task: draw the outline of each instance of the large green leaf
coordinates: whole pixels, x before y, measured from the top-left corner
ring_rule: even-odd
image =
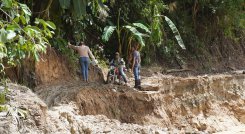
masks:
[[[54,23],[50,21],[46,21],[46,25],[50,28],[54,30],[56,29],[56,27]]]
[[[108,0],[99,0],[103,3],[108,2]]]
[[[8,30],[19,31],[21,29],[17,26],[19,25],[13,24],[9,24],[8,26],[7,24],[6,30]]]
[[[0,31],[0,42],[5,43],[7,42],[7,31],[6,33],[5,29],[2,28]]]
[[[7,8],[11,8],[13,4],[13,1],[11,0],[1,0],[2,4],[1,6]]]
[[[134,34],[136,34],[140,33],[135,27],[128,25],[124,26],[122,26],[126,28]]]
[[[71,4],[70,0],[59,0],[59,1],[61,8],[65,9],[69,9],[70,7],[70,2]]]
[[[177,41],[179,45],[182,49],[186,49],[186,48],[183,41],[177,28],[173,22],[166,16],[164,16],[165,20],[168,24],[174,34]]]
[[[147,26],[143,25],[145,24],[139,23],[133,23],[133,25],[144,30],[145,31],[150,34],[151,33]]]
[[[104,12],[108,11],[109,9],[104,3],[108,1],[106,0],[98,0],[98,4],[100,8],[103,8],[99,10],[104,10]]]
[[[25,14],[26,15],[31,16],[31,11],[27,5],[25,4],[23,4],[19,3],[20,6],[22,10]]]
[[[87,0],[73,0],[73,2],[74,14],[76,18],[80,19],[86,14],[86,10]]]
[[[26,18],[22,15],[19,17],[22,23],[22,24],[26,24],[27,23]]]
[[[143,34],[139,33],[134,35],[135,37],[141,45],[142,48],[143,46],[144,48],[145,44],[143,37]]]
[[[3,27],[4,25],[2,21],[0,19],[0,27]]]
[[[7,33],[7,39],[9,40],[13,39],[16,35],[16,33],[12,30],[8,30]]]
[[[104,41],[108,41],[112,34],[116,28],[116,26],[106,26],[104,29],[104,31],[102,37],[103,42]]]
[[[29,36],[33,36],[37,34],[40,34],[41,32],[41,31],[38,27],[34,26],[31,26],[29,25],[23,28],[23,29]]]
[[[0,42],[0,59],[1,59],[7,56],[7,53],[6,55],[7,51],[5,44]]]
[[[37,24],[41,24],[45,27],[44,28],[48,27],[54,30],[56,29],[56,27],[54,23],[50,21],[45,21],[42,19],[36,19],[35,22]]]
[[[144,41],[143,36],[147,36],[146,35],[141,33],[134,27],[127,25],[123,27],[127,28],[130,32],[131,30],[131,32],[133,35],[138,41],[142,46],[143,48],[145,45]]]

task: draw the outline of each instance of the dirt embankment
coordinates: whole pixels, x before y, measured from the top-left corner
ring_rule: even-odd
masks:
[[[74,102],[79,110],[79,115],[105,115],[109,118],[118,120],[125,123],[134,123],[142,125],[155,125],[163,128],[167,128],[171,132],[177,131],[194,132],[206,132],[210,133],[226,131],[234,128],[238,129],[240,127],[244,129],[245,117],[245,75],[240,72],[232,74],[222,74],[210,76],[202,76],[188,77],[184,78],[158,74],[151,77],[147,77],[143,79],[143,87],[147,90],[155,90],[153,91],[136,91],[129,87],[109,85],[102,85],[97,83],[93,83],[90,85],[86,85],[79,83],[76,84],[68,83],[62,86],[44,87],[40,87],[36,89],[40,97],[51,107],[63,104],[67,104],[70,102]]]
[[[236,72],[225,74],[188,76],[180,77],[169,75],[164,75],[156,72],[147,74],[147,77],[143,77],[142,84],[144,89],[149,91],[137,91],[132,88],[133,82],[131,78],[130,83],[130,87],[114,85],[106,85],[102,83],[103,77],[100,70],[91,66],[90,71],[90,76],[91,84],[82,83],[78,74],[72,75],[71,71],[66,64],[68,64],[61,56],[51,49],[48,54],[42,56],[42,61],[35,64],[35,69],[26,71],[29,74],[33,74],[37,87],[33,89],[34,93],[27,88],[9,84],[11,89],[10,95],[11,99],[9,105],[26,109],[29,113],[26,119],[22,120],[22,125],[18,125],[13,118],[0,116],[0,132],[7,133],[70,133],[74,134],[79,133],[155,133],[164,133],[168,132],[173,133],[198,133],[203,132],[212,133],[216,132],[239,133],[243,133],[245,129],[245,75],[240,72]]]
[[[41,55],[41,61],[36,63],[35,66],[35,73],[37,85],[52,85],[60,83],[67,81],[81,80],[80,70],[80,66],[79,66],[76,68],[72,68],[72,65],[69,64],[72,64],[68,62],[66,57],[63,56],[51,48],[49,48],[46,54]],[[103,76],[102,71],[98,68],[91,65],[89,69],[90,76],[89,78],[91,82],[97,81],[98,82],[102,82],[103,80]],[[76,64],[78,65],[78,61]]]
[[[9,105],[26,109],[29,113],[26,119],[21,120],[22,125],[17,125],[13,118],[1,116],[0,130],[4,133],[63,133],[133,133],[189,133],[199,133],[203,132],[212,133],[217,132],[238,133],[243,133],[245,129],[245,75],[240,72],[235,72],[232,74],[206,75],[202,76],[178,77],[167,75],[158,74],[148,77],[143,77],[143,89],[149,91],[137,91],[130,87],[115,85],[106,85],[95,82],[88,84],[79,81],[68,82],[57,85],[45,85],[35,88],[35,95],[27,88],[11,84],[9,86],[11,90],[10,95],[11,97]],[[131,79],[130,83],[131,87],[133,82]]]
[[[38,62],[33,61],[35,60],[29,59],[25,59],[22,64],[15,67],[6,69],[6,76],[12,80],[13,82],[17,82],[33,88],[40,85],[56,85],[63,82],[80,80],[82,79],[79,64],[77,59],[77,63],[72,63],[67,60],[68,58],[63,55],[59,52],[58,52],[51,47],[48,47],[46,53],[44,53],[40,54],[40,61]],[[90,67],[89,65],[89,71],[90,75],[89,78],[91,82],[103,82],[104,80],[104,75],[102,71],[102,70],[97,67],[91,65]],[[76,65],[71,65],[74,64]]]
[[[45,102],[29,89],[25,87],[15,84],[8,84],[9,92],[7,97],[11,100],[6,104],[14,108],[22,109],[28,112],[26,118],[16,118],[15,112],[11,112],[11,115],[7,115],[7,112],[0,112],[0,133],[3,134],[52,134],[50,133],[59,134],[86,134],[109,133],[118,133],[127,134],[131,133],[136,134],[153,134],[157,133],[161,134],[167,132],[167,129],[154,125],[144,126],[136,124],[132,124],[122,123],[115,119],[109,119],[104,115],[83,115],[79,114],[80,110],[77,106],[76,101],[73,101],[73,95],[77,94],[74,89],[79,91],[77,85],[74,85],[68,88],[66,86],[66,93],[64,89],[57,94],[56,90],[55,92],[50,93],[49,97],[57,101],[52,102],[52,106],[46,106],[51,102],[47,101]],[[61,87],[55,87],[58,88],[63,88]],[[0,86],[1,90],[3,88]],[[60,100],[64,100],[60,102]],[[80,87],[81,90],[81,84]]]

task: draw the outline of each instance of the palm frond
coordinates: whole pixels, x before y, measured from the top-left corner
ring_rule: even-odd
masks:
[[[182,49],[186,49],[186,48],[183,41],[177,28],[173,22],[166,16],[164,16],[165,20],[168,24],[174,34],[177,41],[179,45]]]
[[[115,30],[116,28],[116,26],[106,26],[104,29],[103,33],[102,38],[103,41],[107,42]]]

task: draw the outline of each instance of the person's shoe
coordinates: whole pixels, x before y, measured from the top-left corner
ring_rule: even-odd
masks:
[[[129,81],[126,80],[128,79],[123,77],[123,80],[125,84]]]
[[[89,81],[88,80],[84,81],[88,84],[89,84]]]
[[[138,86],[138,82],[139,81],[135,80],[135,84],[134,88],[137,88]]]
[[[138,80],[137,89],[142,90],[141,85],[141,80]]]

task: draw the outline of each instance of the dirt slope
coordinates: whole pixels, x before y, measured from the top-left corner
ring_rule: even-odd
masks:
[[[83,83],[79,80],[71,82],[63,82],[56,85],[49,85],[45,84],[34,89],[35,93],[27,88],[13,84],[9,84],[11,100],[8,105],[25,108],[29,113],[26,119],[22,119],[20,125],[10,116],[6,117],[1,112],[0,121],[0,133],[73,133],[71,134],[79,133],[140,133],[200,133],[245,133],[245,75],[240,71],[225,74],[179,77],[157,73],[151,76],[143,77],[143,89],[147,91],[137,91],[130,87],[116,85],[106,85],[99,82],[92,82],[89,84]],[[131,87],[133,82],[130,78],[130,85]]]
[[[70,102],[74,102],[79,110],[79,115],[105,115],[109,118],[118,120],[125,123],[134,123],[142,125],[156,125],[160,127],[166,128],[170,131],[181,130],[188,132],[207,132],[209,133],[227,131],[233,128],[244,128],[245,118],[245,105],[244,101],[245,97],[245,75],[240,72],[234,72],[234,74],[226,74],[186,77],[176,77],[169,75],[165,75],[157,74],[151,77],[147,77],[143,78],[143,86],[145,90],[155,90],[141,92],[133,90],[133,88],[122,86],[108,85],[104,85],[97,83],[92,83],[88,85],[80,83],[68,83],[64,85],[44,87],[36,88],[38,94],[46,103],[50,107],[56,106],[61,104],[67,104]]]
[[[15,107],[27,110],[28,112],[26,119],[22,119],[16,120],[15,116],[6,116],[7,112],[0,112],[0,133],[3,134],[52,134],[50,133],[59,134],[91,134],[106,133],[137,134],[145,133],[146,134],[153,134],[157,133],[161,134],[165,134],[167,130],[158,126],[151,125],[147,126],[140,125],[134,124],[130,124],[122,123],[117,120],[113,119],[109,119],[103,115],[89,116],[91,115],[84,116],[79,114],[79,109],[76,104],[76,103],[68,99],[69,103],[60,103],[54,106],[48,108],[46,104],[35,94],[29,89],[25,87],[19,85],[13,84],[8,85],[10,91],[8,95],[11,96],[10,101],[8,103],[11,107]]]

